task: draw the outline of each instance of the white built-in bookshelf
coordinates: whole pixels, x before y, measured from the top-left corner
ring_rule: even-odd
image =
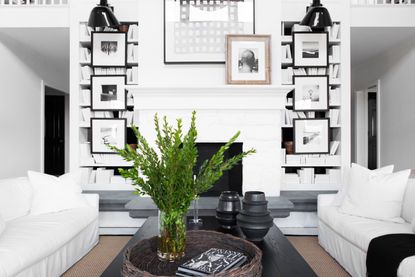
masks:
[[[129,25],[127,36],[127,66],[122,68],[92,68],[91,61],[91,34],[93,29],[87,26],[87,22],[79,22],[80,33],[79,44],[79,65],[80,69],[79,84],[79,120],[78,124],[79,132],[79,166],[82,172],[82,182],[84,190],[133,190],[131,182],[121,177],[118,172],[118,168],[127,168],[132,166],[132,163],[124,161],[118,154],[91,154],[91,118],[126,118],[127,122],[127,143],[131,144],[135,144],[136,140],[130,127],[133,123],[134,115],[134,103],[132,94],[129,91],[138,85],[138,22],[123,22],[122,24]],[[127,105],[127,110],[123,111],[91,111],[91,75],[126,75]]]
[[[342,67],[341,48],[342,42],[340,30],[341,22],[335,22],[333,27],[327,29],[329,36],[329,66],[326,68],[293,68],[293,43],[292,32],[293,26],[300,22],[284,21],[281,24],[281,84],[284,86],[293,86],[293,76],[298,75],[329,75],[329,110],[321,112],[318,111],[304,112],[293,111],[293,91],[287,95],[286,109],[282,111],[282,143],[281,155],[282,173],[281,190],[286,191],[298,190],[299,191],[303,190],[307,191],[314,190],[322,191],[327,190],[337,190],[341,182],[342,159],[341,146],[342,120],[341,116],[342,102],[342,82],[341,75]],[[329,134],[330,140],[330,154],[286,154],[285,142],[293,141],[294,129],[292,120],[296,118],[329,118],[330,126]]]

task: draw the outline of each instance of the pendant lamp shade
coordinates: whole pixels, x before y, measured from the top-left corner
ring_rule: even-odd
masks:
[[[299,25],[303,25],[308,26],[312,29],[315,29],[320,30],[333,25],[330,15],[328,11],[325,7],[323,7],[319,0],[313,0],[313,4],[309,7],[306,15]]]
[[[106,0],[101,0],[99,5],[98,5],[92,9],[88,22],[88,26],[93,27],[116,27],[120,25],[119,21],[118,21],[113,12],[109,6]]]

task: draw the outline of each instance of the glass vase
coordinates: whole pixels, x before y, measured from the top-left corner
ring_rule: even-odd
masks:
[[[183,212],[173,211],[167,212],[159,211],[159,234],[157,254],[159,259],[162,261],[168,261],[173,262],[181,259],[185,255],[186,235],[186,214],[181,213]]]

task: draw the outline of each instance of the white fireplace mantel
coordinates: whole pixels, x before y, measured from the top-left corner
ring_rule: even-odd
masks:
[[[286,94],[292,90],[292,87],[287,87],[263,85],[222,85],[224,86],[200,87],[138,87],[130,89],[134,96],[134,106],[136,110],[161,110],[166,109],[181,110],[185,109],[206,110],[258,110],[262,109],[269,110],[279,110],[284,108],[286,103]]]
[[[252,148],[256,148],[256,153],[243,160],[243,191],[256,190],[264,191],[269,196],[279,196],[281,181],[281,110],[285,108],[286,102],[286,95],[292,88],[288,87],[268,86],[214,86],[210,87],[140,87],[128,89],[134,94],[134,122],[140,129],[143,136],[152,144],[156,138],[153,123],[154,114],[157,113],[161,116],[166,116],[171,120],[177,118],[189,118],[191,110],[197,111],[198,142],[226,142],[238,131],[242,132],[236,142],[242,142],[244,151]],[[189,120],[184,120],[183,125],[185,131]]]

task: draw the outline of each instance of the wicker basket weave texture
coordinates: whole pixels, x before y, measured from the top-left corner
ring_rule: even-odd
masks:
[[[175,276],[178,266],[198,255],[211,248],[219,248],[237,251],[244,253],[247,257],[247,261],[242,267],[208,276],[223,277],[260,277],[262,274],[262,263],[261,265],[262,254],[261,250],[251,242],[226,234],[210,231],[188,231],[186,242],[186,254],[184,258],[177,262],[162,262],[158,260],[157,253],[157,237],[153,237],[149,239],[139,241],[138,243],[127,249],[124,255],[124,260],[122,268],[122,276],[147,277],[162,276],[166,277],[171,276]]]

